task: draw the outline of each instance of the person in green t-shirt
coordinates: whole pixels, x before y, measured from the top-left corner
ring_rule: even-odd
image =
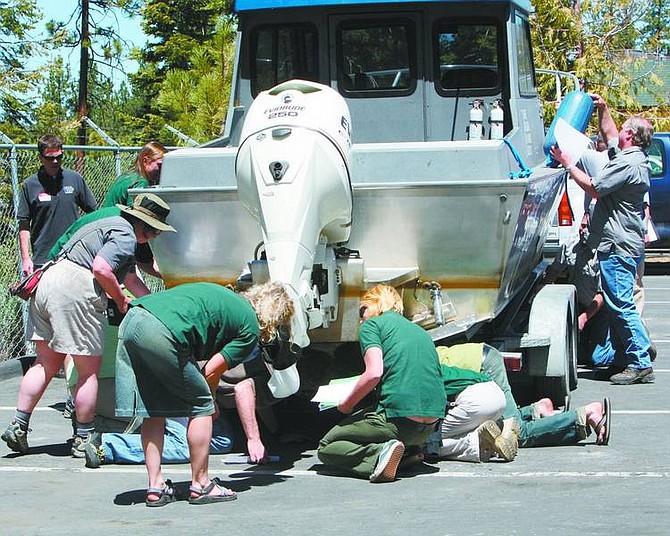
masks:
[[[393,481],[406,446],[417,446],[424,443],[445,413],[446,397],[442,382],[437,354],[431,338],[425,331],[402,316],[403,308],[402,299],[395,289],[387,285],[378,285],[366,292],[361,300],[359,338],[365,369],[349,395],[338,404],[338,411],[350,415],[327,433],[320,441],[318,455],[323,464],[344,469],[360,478],[366,478],[373,482]],[[374,391],[376,396],[376,406],[352,413],[357,404]]]
[[[164,154],[168,152],[163,145],[156,141],[150,141],[139,151],[132,169],[118,177],[108,191],[102,206],[106,207],[130,206],[132,202],[129,193],[130,189],[147,188],[158,184]],[[158,266],[155,261],[151,248],[148,244],[139,246],[136,255],[138,267],[147,274],[162,279],[162,275]]]
[[[132,203],[127,190],[135,188],[146,188],[159,183],[161,167],[164,155],[167,151],[163,145],[156,141],[150,141],[139,151],[134,164],[133,169],[119,176],[112,185],[104,200],[103,207],[112,207],[118,204],[128,206]]]
[[[281,283],[272,282],[254,286],[242,295],[216,283],[200,282],[179,285],[168,290],[146,295],[131,302],[131,306],[119,328],[119,341],[116,359],[116,415],[122,417],[144,416],[141,432],[149,481],[145,502],[147,506],[162,506],[176,499],[170,481],[162,478],[161,455],[166,417],[189,417],[187,430],[192,474],[189,503],[204,504],[236,499],[235,492],[224,487],[217,478],[210,479],[208,472],[209,447],[212,431],[212,416],[216,411],[213,396],[223,373],[243,361],[259,343],[270,344],[277,336],[280,326],[288,333],[295,308],[287,290]],[[202,371],[198,361],[206,361]]]

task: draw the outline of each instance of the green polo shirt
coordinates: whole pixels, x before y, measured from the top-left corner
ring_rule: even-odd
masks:
[[[243,361],[251,352],[257,343],[259,335],[259,324],[254,310],[246,299],[227,288],[214,283],[200,282],[179,285],[168,290],[146,295],[132,301],[130,305],[144,308],[168,328],[175,338],[196,361],[208,360],[215,354],[220,352],[230,368]]]
[[[110,188],[104,200],[103,207],[113,207],[118,203],[129,207],[132,203],[127,190],[134,188],[145,188],[150,185],[149,181],[136,172],[132,171],[121,175],[117,178]]]
[[[362,353],[372,347],[380,347],[383,353],[384,370],[382,378],[377,388],[379,397],[377,411],[384,411],[388,418],[407,417],[414,416],[440,418],[444,417],[446,400],[437,353],[430,337],[424,330],[394,311],[387,311],[381,315],[369,319],[362,324],[359,331],[359,340]]]

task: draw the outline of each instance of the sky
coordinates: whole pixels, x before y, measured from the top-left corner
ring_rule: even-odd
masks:
[[[142,46],[147,40],[140,26],[140,15],[130,18],[122,17],[118,11],[116,18],[111,11],[100,21],[102,25],[115,27],[118,19],[119,35],[134,46]],[[37,0],[36,4],[44,14],[40,30],[44,29],[44,24],[50,20],[64,21],[68,19],[78,5],[78,0]],[[79,56],[79,49],[62,48],[58,53],[62,55],[71,66],[71,73],[75,75],[78,70]],[[125,72],[135,72],[137,68],[137,63],[128,59],[124,64]],[[120,83],[123,76],[117,73],[114,77],[115,81]],[[91,14],[91,16],[99,16]]]

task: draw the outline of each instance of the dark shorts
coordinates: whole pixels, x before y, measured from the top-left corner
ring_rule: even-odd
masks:
[[[122,417],[138,416],[143,417],[198,417],[214,414],[214,403],[207,383],[189,349],[176,341],[170,331],[163,324],[147,311],[139,307],[131,307],[119,328],[119,340],[116,359],[116,415]]]

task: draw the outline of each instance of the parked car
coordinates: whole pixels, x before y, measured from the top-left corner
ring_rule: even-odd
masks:
[[[659,240],[650,244],[649,248],[657,249],[670,247],[670,132],[656,133],[649,151],[649,157],[651,169],[650,203],[651,215]]]

